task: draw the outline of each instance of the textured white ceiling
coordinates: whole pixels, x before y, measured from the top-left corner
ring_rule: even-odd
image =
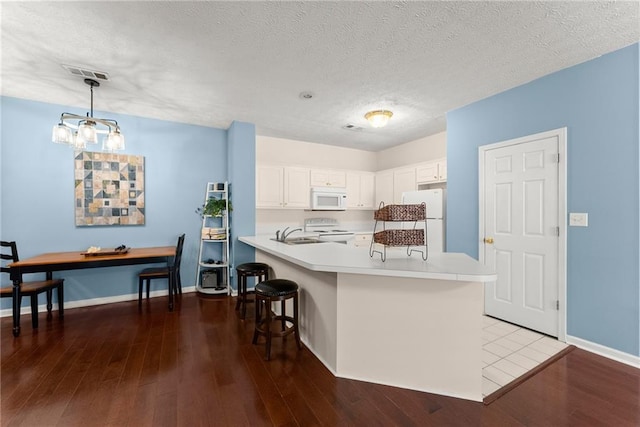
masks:
[[[80,78],[67,73],[60,64],[76,65],[109,73],[111,80],[95,90],[95,109],[227,129],[233,119],[255,123],[258,134],[376,151],[445,130],[445,112],[639,41],[639,2],[448,2],[394,1],[360,2],[327,1],[313,2],[185,2],[119,2],[89,1],[81,2],[1,2],[1,94],[77,107],[80,115],[88,110],[89,90]],[[387,108],[395,113],[387,128],[371,129],[363,117],[367,110]],[[316,94],[310,101],[298,98],[303,90]],[[359,131],[342,129],[348,122],[363,129]]]

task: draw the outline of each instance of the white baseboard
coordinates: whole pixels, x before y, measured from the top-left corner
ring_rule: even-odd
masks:
[[[333,376],[337,377],[338,376],[336,372],[331,366],[320,354],[315,351],[308,345],[308,341],[305,338],[301,337],[301,341],[305,346],[305,348],[313,354],[333,375]]]
[[[138,299],[138,293],[134,293],[107,297],[95,298],[65,302],[64,307],[65,310],[69,309],[92,306],[136,300]],[[167,290],[156,290],[150,292],[150,298],[167,296]],[[7,317],[12,316],[12,308],[9,308],[0,310],[0,317]],[[31,310],[30,306],[23,306],[21,309],[21,314],[30,314]],[[195,286],[188,287],[183,287],[182,292],[185,293],[195,292]],[[38,312],[46,312],[46,303],[38,305]],[[57,311],[57,303],[53,304],[53,309]],[[144,292],[142,297],[145,297]]]
[[[574,345],[585,350],[599,355],[634,367],[640,369],[640,357],[636,356],[598,344],[579,338],[573,336],[567,335],[566,343]]]

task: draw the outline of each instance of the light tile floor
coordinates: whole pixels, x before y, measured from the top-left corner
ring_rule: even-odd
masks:
[[[487,396],[540,364],[565,348],[568,345],[548,336],[484,315],[482,336],[483,348],[483,378],[482,386],[483,396]]]

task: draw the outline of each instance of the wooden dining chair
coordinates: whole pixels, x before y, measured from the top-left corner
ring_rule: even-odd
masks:
[[[46,292],[47,310],[49,316],[51,316],[52,308],[52,294],[54,289],[57,289],[58,309],[60,319],[64,316],[63,302],[64,290],[63,292],[64,279],[49,279],[41,281],[20,282],[20,296],[19,301],[13,301],[13,304],[17,309],[18,316],[20,311],[22,296],[29,296],[31,304],[32,326],[34,329],[38,328],[38,295]],[[0,247],[1,251],[0,258],[3,262],[0,268],[0,272],[5,273],[9,273],[10,269],[6,265],[19,260],[16,242],[0,241]],[[0,288],[0,298],[13,298],[13,285]],[[5,252],[5,248],[10,248],[10,254]]]
[[[139,282],[139,306],[142,302],[142,296],[143,284],[146,284],[146,297],[149,298],[151,280],[156,279],[168,279],[169,283],[169,292],[173,292],[176,295],[182,292],[180,268],[182,253],[184,244],[185,234],[182,234],[178,239],[174,261],[175,283],[171,280],[169,267],[159,267],[147,268],[138,274]]]

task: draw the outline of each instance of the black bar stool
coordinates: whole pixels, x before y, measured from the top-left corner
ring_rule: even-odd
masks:
[[[238,282],[238,293],[235,311],[242,307],[240,318],[245,320],[246,312],[246,304],[254,301],[247,300],[247,277],[257,277],[257,283],[268,280],[268,274],[269,266],[264,263],[251,262],[253,263],[246,263],[236,266]]]
[[[266,336],[266,360],[270,360],[271,344],[271,336],[282,337],[294,333],[298,349],[301,349],[301,345],[298,324],[298,286],[295,282],[285,279],[272,279],[257,284],[255,288],[255,300],[256,304],[255,311],[256,315],[255,320],[255,329],[252,343],[256,345],[259,335]],[[281,314],[273,316],[271,309],[271,303],[281,301]],[[287,316],[285,310],[285,302],[289,299],[293,299],[293,316]],[[275,331],[272,330],[272,321],[281,321],[281,331]],[[265,319],[261,318],[263,310],[265,314]],[[291,326],[287,327],[287,321],[291,323]]]

